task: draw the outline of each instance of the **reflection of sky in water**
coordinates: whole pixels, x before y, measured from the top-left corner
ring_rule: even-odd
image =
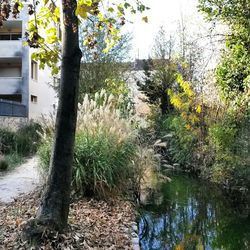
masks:
[[[149,198],[148,203],[145,207],[144,216],[139,223],[139,229],[141,248],[143,250],[161,250],[182,249],[187,250],[204,249],[208,250],[213,249],[220,249],[237,250],[250,249],[250,219],[248,215],[243,220],[239,220],[226,198],[221,193],[221,191],[214,187],[204,185],[200,182],[186,177],[181,176],[179,177],[174,177],[171,183],[163,184],[160,194],[163,196],[161,198],[162,204],[153,205],[154,200],[159,200],[159,194],[154,194]]]

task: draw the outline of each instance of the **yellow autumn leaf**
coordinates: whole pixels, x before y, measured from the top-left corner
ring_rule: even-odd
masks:
[[[172,105],[178,109],[181,109],[182,107],[182,103],[181,99],[177,96],[173,96],[171,99],[171,103],[174,104]]]
[[[180,75],[178,75],[177,78],[177,80],[180,86],[184,91],[184,93],[188,95],[188,97],[192,97],[194,94],[193,89],[192,91],[191,86],[189,82],[184,81],[183,77]]]
[[[86,19],[87,18],[88,8],[86,5],[78,5],[75,12],[77,16],[79,16],[83,18],[84,19]]]
[[[75,13],[77,15],[78,15],[84,19],[86,19],[88,14],[92,9],[92,7],[93,1],[91,0],[79,0],[77,3],[77,7]]]
[[[200,114],[202,112],[202,108],[201,105],[198,105],[196,108],[196,112]]]

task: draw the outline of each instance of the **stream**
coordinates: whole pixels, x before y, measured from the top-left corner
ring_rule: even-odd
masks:
[[[222,190],[215,186],[190,177],[185,175],[175,175],[171,176],[172,181],[159,184],[158,188],[147,195],[143,203],[141,210],[141,217],[139,220],[139,233],[141,250],[208,250],[212,249],[225,250],[244,250],[250,249],[250,209],[248,203],[241,201],[237,198],[229,198]]]

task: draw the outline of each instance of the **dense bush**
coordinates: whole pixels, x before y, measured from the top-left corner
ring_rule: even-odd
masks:
[[[168,153],[169,153],[171,157],[173,162],[179,163],[186,168],[192,164],[194,160],[193,157],[193,153],[195,145],[197,141],[197,136],[194,131],[188,128],[186,123],[184,119],[181,117],[176,116],[172,115],[168,115],[170,116],[164,118],[162,126],[163,127],[166,134],[169,134],[168,143]]]
[[[237,133],[237,129],[234,127],[228,125],[230,124],[221,123],[223,124],[216,124],[212,125],[209,129],[209,136],[211,140],[211,142],[214,146],[218,152],[224,151],[229,152],[233,147]]]
[[[14,152],[15,153],[12,153],[5,155],[6,162],[8,163],[8,170],[13,169],[17,166],[18,166],[23,163],[24,159],[24,157]]]
[[[171,163],[179,163],[184,170],[191,171],[203,177],[224,185],[228,187],[250,187],[250,160],[249,156],[250,152],[250,142],[249,111],[248,105],[250,98],[241,96],[231,101],[228,101],[228,105],[222,108],[216,107],[216,103],[210,106],[200,102],[198,95],[192,88],[191,83],[185,82],[179,76],[178,81],[180,88],[169,92],[172,103],[176,110],[165,116],[157,116],[153,117],[155,122],[154,125],[160,138],[164,137],[167,143],[167,160]],[[220,114],[218,116],[218,110],[220,110]]]
[[[0,152],[4,154],[9,153],[12,151],[16,151],[16,139],[15,141],[16,134],[15,132],[10,130],[11,129],[4,128],[0,128]]]
[[[38,123],[31,122],[26,124],[21,125],[17,130],[11,130],[11,128],[0,128],[0,156],[1,154],[5,155],[5,159],[7,163],[9,168],[13,168],[18,165],[22,163],[24,157],[30,156],[36,152],[40,141],[39,131],[42,129]]]
[[[27,156],[36,152],[39,145],[40,140],[39,131],[41,131],[41,127],[39,123],[34,123],[32,122],[28,124],[19,128],[16,133],[16,137],[17,153],[21,154],[22,155]]]
[[[223,121],[218,122],[209,128],[209,133],[208,135],[210,148],[214,151],[214,161],[211,167],[211,173],[209,177],[215,182],[222,183],[226,185],[237,186],[246,186],[250,187],[250,178],[248,177],[250,172],[250,162],[248,156],[250,152],[249,144],[250,130],[248,124],[249,118],[245,117],[245,119],[236,121],[232,117],[229,120],[227,116]]]
[[[220,99],[223,100],[224,108],[224,112],[217,108],[220,118],[212,122],[211,117],[207,116],[206,118],[209,122],[208,131],[209,131],[206,143],[210,150],[207,150],[207,154],[213,153],[213,160],[210,165],[205,167],[210,170],[207,172],[209,177],[218,182],[230,186],[246,187],[250,188],[250,157],[250,146],[249,105],[250,101],[249,96],[249,88],[250,70],[249,66],[250,60],[249,45],[250,47],[249,30],[249,13],[245,11],[248,0],[245,4],[237,0],[232,3],[232,1],[220,0],[221,1],[200,0],[198,7],[215,26],[217,22],[227,26],[228,31],[225,35],[225,45],[222,51],[220,61],[216,68],[215,77],[217,87],[220,92]]]
[[[23,125],[15,131],[10,130],[12,129],[6,128],[1,128],[0,131],[0,151],[4,154],[9,154],[16,153],[23,156],[27,156],[31,154],[36,152],[40,137],[39,138],[38,131],[41,129],[39,124],[37,123],[32,123],[34,122],[27,124]]]
[[[114,99],[112,95],[109,95],[103,91],[99,94],[97,94],[93,100],[86,95],[83,102],[79,107],[73,167],[73,176],[72,185],[75,191],[84,194],[102,196],[110,192],[125,191],[128,187],[129,183],[133,182],[135,167],[134,161],[136,157],[136,151],[137,147],[135,143],[136,134],[131,125],[131,120],[128,118],[123,118],[119,109],[116,108],[120,106],[119,102],[123,100],[122,95],[118,100]],[[41,163],[43,169],[48,169],[50,156],[50,151],[53,134],[53,128],[49,129],[47,121],[44,127],[43,142],[39,150],[39,154]]]
[[[0,155],[0,171],[2,171],[7,170],[8,166],[8,162],[6,160],[4,156]]]
[[[202,121],[202,106],[196,98],[196,94],[193,89],[191,83],[184,81],[182,77],[179,75],[177,76],[176,89],[174,90],[169,90],[167,94],[169,95],[170,100],[171,104],[175,110],[168,114],[169,115],[161,116],[157,115],[154,117],[156,130],[160,130],[159,137],[164,137],[168,145],[166,154],[170,159],[171,163],[177,163],[181,165],[184,169],[190,169],[190,166],[193,166],[196,160],[196,155],[195,153],[200,140],[202,136],[202,132],[199,126]]]
[[[249,176],[250,172],[250,160],[249,156],[250,152],[250,136],[249,117],[247,116],[240,120],[236,120],[234,115],[232,115],[231,110],[228,109],[221,119],[215,122],[212,121],[208,115],[205,116],[207,123],[198,124],[195,128],[188,126],[186,121],[182,116],[177,113],[173,113],[167,116],[161,118],[161,122],[157,121],[158,126],[157,127],[160,131],[159,135],[161,138],[167,135],[165,139],[168,144],[167,151],[167,155],[172,163],[179,163],[184,170],[194,171],[202,177],[224,185],[228,187],[250,187],[250,180]],[[204,136],[201,132],[202,130],[206,131]]]

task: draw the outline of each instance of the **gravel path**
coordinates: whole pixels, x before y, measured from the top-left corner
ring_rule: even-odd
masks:
[[[38,157],[34,157],[29,159],[25,163],[21,165],[14,170],[5,175],[1,176],[0,177],[0,202],[5,202],[5,203],[13,201],[17,197],[22,194],[28,193],[32,191],[39,185],[40,181],[38,170],[37,168],[38,164]]]

